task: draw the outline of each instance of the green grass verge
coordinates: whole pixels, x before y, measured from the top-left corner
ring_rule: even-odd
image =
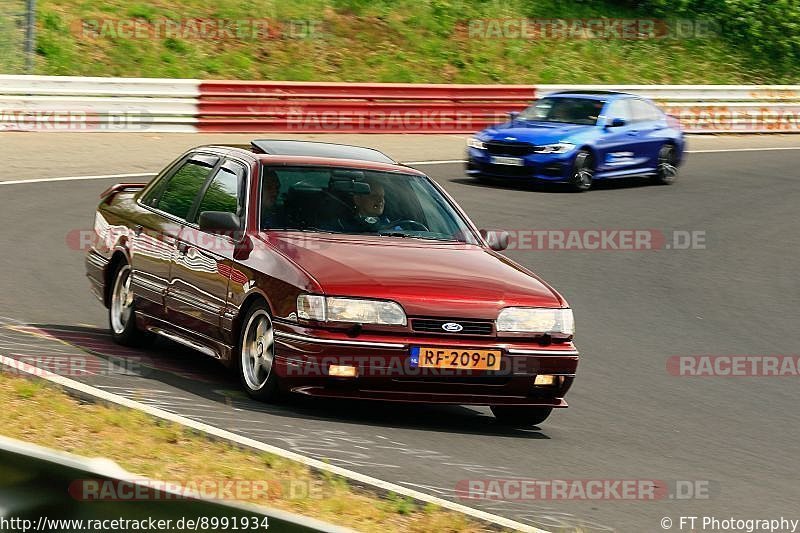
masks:
[[[193,480],[213,480],[220,483],[249,481],[312,487],[299,496],[283,491],[269,491],[269,495],[255,493],[255,498],[246,501],[298,513],[336,524],[367,532],[403,531],[423,533],[436,532],[472,533],[486,530],[486,526],[463,515],[432,505],[419,505],[406,497],[390,494],[383,498],[351,486],[345,478],[327,473],[319,474],[301,464],[272,454],[245,449],[220,440],[213,440],[177,424],[166,422],[134,410],[80,402],[43,381],[32,381],[0,372],[0,403],[3,407],[3,424],[0,433],[6,436],[83,456],[110,458],[130,472],[159,480],[189,483]]]
[[[765,67],[754,68],[753,55],[720,38],[627,40],[617,39],[574,39],[554,40],[469,38],[468,27],[470,19],[539,18],[650,17],[654,15],[605,0],[568,1],[546,0],[303,0],[288,2],[281,0],[155,0],[39,0],[38,5],[38,54],[36,70],[38,74],[319,81],[451,83],[776,83],[796,81],[800,67],[778,74]],[[118,20],[208,19],[213,18],[231,21],[257,18],[278,21],[313,21],[318,30],[308,39],[299,25],[287,36],[288,26],[278,35],[255,39],[243,38],[213,39],[162,35],[159,39],[125,37],[112,30],[95,37],[81,34],[81,21]]]

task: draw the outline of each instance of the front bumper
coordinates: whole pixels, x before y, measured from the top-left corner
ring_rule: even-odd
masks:
[[[273,366],[286,390],[317,397],[364,399],[389,401],[475,405],[503,405],[567,407],[564,396],[573,382],[579,359],[578,352],[571,343],[543,346],[523,339],[506,342],[496,338],[471,338],[452,336],[430,336],[360,335],[355,338],[339,333],[311,329],[293,324],[275,322],[276,355]],[[501,369],[496,371],[480,371],[433,369],[413,367],[410,362],[410,351],[413,346],[465,349],[493,349],[501,351]],[[358,376],[345,378],[329,376],[330,365],[348,365],[357,367]],[[534,378],[540,374],[556,375],[555,384],[546,386],[534,386]]]
[[[509,156],[494,154],[503,157],[513,157],[522,161],[522,166],[492,163],[492,155],[488,151],[468,148],[467,152],[466,175],[475,177],[482,176],[512,179],[519,179],[540,180],[554,182],[565,182],[569,179],[575,154],[574,150],[564,154],[532,154],[521,156]]]

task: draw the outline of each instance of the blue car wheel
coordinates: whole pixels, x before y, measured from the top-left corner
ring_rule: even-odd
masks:
[[[583,150],[577,154],[574,161],[572,174],[570,178],[569,183],[573,190],[580,192],[589,190],[592,186],[594,175],[593,159],[591,154],[587,151]]]
[[[659,149],[657,168],[655,178],[655,182],[659,184],[673,184],[677,177],[677,165],[675,147],[670,143],[666,143]]]

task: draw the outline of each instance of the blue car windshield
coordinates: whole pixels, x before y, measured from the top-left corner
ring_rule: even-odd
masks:
[[[574,97],[546,97],[536,101],[519,115],[519,119],[533,121],[567,123],[585,125],[596,125],[605,102],[604,100]]]

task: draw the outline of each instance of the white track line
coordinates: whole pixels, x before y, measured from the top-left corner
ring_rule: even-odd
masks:
[[[800,146],[795,147],[776,147],[754,148],[719,149],[703,150],[688,150],[684,153],[693,154],[717,153],[736,152],[750,152],[771,151],[794,150],[800,150]],[[447,164],[466,163],[466,160],[437,160],[433,161],[427,161],[405,162],[406,165],[430,165]]]
[[[76,176],[64,177],[46,178],[22,180],[4,181],[0,181],[0,186],[5,185],[12,185],[30,183],[57,182],[62,181],[72,181],[93,180],[119,178],[130,178],[151,177],[155,175],[154,173],[131,173],[127,174],[96,175],[84,176]]]
[[[434,165],[445,164],[464,163],[466,160],[433,160],[431,161],[421,161],[405,162],[402,164],[409,165]]]
[[[704,154],[734,152],[750,152],[771,151],[794,150],[800,150],[800,146],[795,147],[776,147],[754,148],[721,149],[701,150],[688,150],[684,153],[693,154]],[[405,165],[415,165],[419,166],[430,165],[449,164],[466,163],[466,160],[440,160],[436,161],[426,161],[406,162]]]
[[[90,180],[153,177],[156,173],[131,173],[127,174],[117,174],[63,177],[31,179],[25,180],[0,181],[0,186],[7,185],[13,185],[31,183],[37,183],[67,181],[77,181]],[[720,149],[702,150],[687,150],[686,153],[692,154],[743,152],[779,151],[796,150],[800,150],[800,146],[795,147],[775,147],[753,148]],[[418,166],[465,163],[467,160],[456,159],[451,160],[442,160],[420,161],[404,162],[405,165],[414,165]]]
[[[793,150],[800,150],[800,146],[795,147],[776,147],[754,148],[721,149],[701,150],[687,150],[686,153],[714,153],[737,152],[747,152],[770,151]]]
[[[507,518],[489,513],[399,485],[362,474],[249,438],[148,405],[73,380],[8,357],[0,355],[0,364],[10,367],[15,374],[22,372],[32,377],[45,379],[62,387],[100,400],[140,411],[155,417],[177,423],[195,430],[251,448],[256,449],[298,462],[315,469],[329,472],[360,483],[429,503],[485,521],[509,528],[530,533],[548,533],[548,532]]]

